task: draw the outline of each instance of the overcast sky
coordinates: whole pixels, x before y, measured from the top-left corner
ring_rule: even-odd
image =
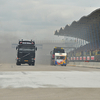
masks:
[[[55,37],[53,37],[54,31],[66,26],[67,24],[71,24],[74,20],[78,21],[82,16],[86,16],[90,14],[93,11],[99,8],[100,4],[100,0],[0,0],[0,35],[6,35],[6,34],[13,37],[15,36],[19,36],[19,38],[28,39],[38,39],[36,40],[43,39],[55,39]]]

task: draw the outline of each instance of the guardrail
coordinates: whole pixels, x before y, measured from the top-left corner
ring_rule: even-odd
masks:
[[[86,67],[95,68],[100,68],[100,62],[69,62],[68,65],[71,66]]]

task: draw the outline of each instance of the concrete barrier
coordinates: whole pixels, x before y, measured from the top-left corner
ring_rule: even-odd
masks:
[[[74,66],[87,67],[91,67],[94,68],[92,67],[96,68],[100,68],[100,62],[70,62],[66,65],[70,66]]]

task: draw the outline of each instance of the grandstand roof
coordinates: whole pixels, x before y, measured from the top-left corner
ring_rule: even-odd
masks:
[[[100,36],[100,9],[98,9],[94,11],[87,16],[85,16],[81,17],[79,21],[73,21],[71,25],[70,26],[68,25],[67,24],[63,30],[61,27],[59,31],[56,30],[54,34],[57,35],[65,36],[69,36],[77,38],[83,39],[87,41],[92,42],[98,41],[99,44]]]

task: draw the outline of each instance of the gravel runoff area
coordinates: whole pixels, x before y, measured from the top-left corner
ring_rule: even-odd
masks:
[[[100,100],[100,89],[94,88],[39,88],[35,89],[29,88],[22,88],[14,89],[8,88],[10,89],[6,88],[8,89],[0,89],[0,100]]]
[[[30,66],[26,64],[22,64],[21,66],[16,66],[16,64],[14,63],[9,63],[11,64],[5,63],[7,64],[1,63],[0,64],[0,71],[100,71],[100,68],[92,67],[78,66],[69,65],[65,66],[58,66],[44,65],[37,64],[34,66]]]
[[[16,89],[12,88],[8,87],[10,88],[1,88],[0,91],[0,100],[100,100],[100,88],[14,88]],[[14,65],[16,64],[0,64],[0,69],[1,73],[3,71],[74,71],[72,70],[77,71],[100,71],[100,69],[90,68],[79,67],[75,66],[76,67],[70,66],[65,66],[67,67],[59,66],[42,65],[40,66],[41,65],[31,66],[26,65],[18,66]]]

